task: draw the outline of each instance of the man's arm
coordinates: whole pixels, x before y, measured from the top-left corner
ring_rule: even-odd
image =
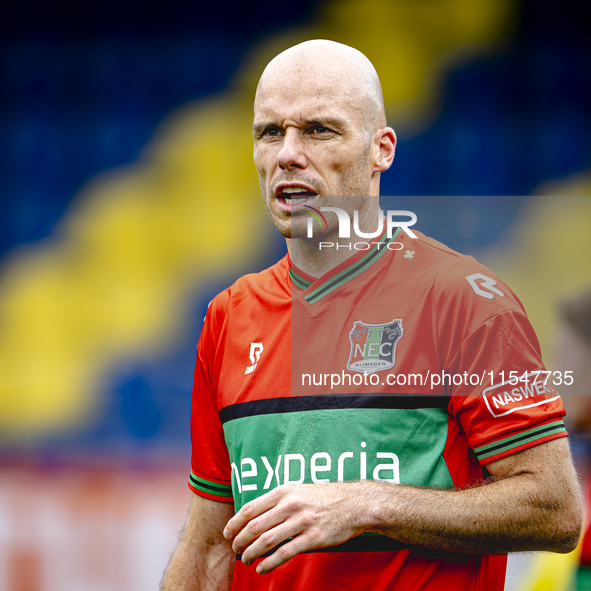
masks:
[[[293,537],[257,566],[257,572],[267,573],[297,554],[308,550],[336,545],[364,532],[379,533],[407,543],[456,552],[484,554],[496,554],[514,551],[538,550],[568,552],[576,548],[581,528],[582,513],[579,487],[567,440],[563,438],[545,443],[492,463],[486,466],[495,479],[478,487],[456,491],[427,489],[373,482],[335,483],[323,485],[294,485],[280,487],[246,504],[227,524],[224,535],[233,541],[234,550],[242,553],[244,562],[248,564],[281,543]]]
[[[212,501],[193,493],[190,509],[179,544],[172,556],[161,583],[161,591],[218,591],[229,590],[231,587],[235,558],[230,542],[223,537],[222,532],[227,522],[235,512],[232,503]]]

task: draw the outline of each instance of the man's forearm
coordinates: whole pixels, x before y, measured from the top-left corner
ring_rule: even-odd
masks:
[[[566,439],[559,439],[524,451],[488,465],[489,470],[496,478],[478,487],[456,491],[440,491],[401,487],[388,499],[388,489],[379,484],[374,490],[375,496],[371,530],[408,542],[451,551],[486,554],[519,551],[541,551],[568,552],[576,547],[580,535],[582,516],[580,489]]]
[[[580,531],[580,520],[576,513],[566,508],[560,499],[540,498],[531,475],[523,474],[495,481],[476,488],[458,491],[445,491],[397,486],[395,491],[389,484],[368,483],[366,492],[368,514],[366,519],[369,526],[366,531],[379,533],[407,543],[456,552],[483,554],[495,554],[515,551],[538,550],[565,552],[572,551],[578,542]]]
[[[191,500],[190,510],[182,534],[180,542],[172,557],[164,575],[161,585],[161,591],[225,591],[231,588],[235,559],[230,542],[223,537],[222,532],[227,521],[234,513],[233,506],[227,503],[212,501],[194,494]]]
[[[161,591],[228,591],[231,587],[235,556],[227,542],[207,547],[196,547],[189,542],[182,540],[173,555],[164,575],[161,586]]]

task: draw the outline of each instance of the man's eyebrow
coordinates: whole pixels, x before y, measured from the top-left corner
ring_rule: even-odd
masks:
[[[337,128],[338,129],[342,129],[346,127],[346,122],[341,119],[330,117],[321,117],[319,118],[310,120],[306,120],[303,122],[307,125],[317,125]]]

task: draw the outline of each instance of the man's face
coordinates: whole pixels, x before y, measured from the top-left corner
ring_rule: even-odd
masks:
[[[364,101],[358,99],[344,81],[330,73],[321,77],[318,72],[291,72],[272,77],[267,76],[260,85],[255,102],[254,133],[254,159],[258,172],[263,199],[273,223],[285,238],[306,237],[309,211],[303,204],[319,209],[323,207],[340,207],[351,214],[355,209],[362,211],[369,206],[366,195],[370,195],[372,170],[370,143],[371,136],[364,124]],[[338,227],[337,216],[329,213],[326,217],[329,225],[324,234]],[[314,233],[318,234],[320,229],[315,221]]]

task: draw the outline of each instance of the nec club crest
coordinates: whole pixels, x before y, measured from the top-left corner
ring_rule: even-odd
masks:
[[[359,321],[355,321],[349,336],[351,346],[349,360],[347,364],[347,368],[355,371],[371,373],[390,369],[395,366],[397,344],[404,332],[401,319],[396,319],[386,324],[369,324]]]

